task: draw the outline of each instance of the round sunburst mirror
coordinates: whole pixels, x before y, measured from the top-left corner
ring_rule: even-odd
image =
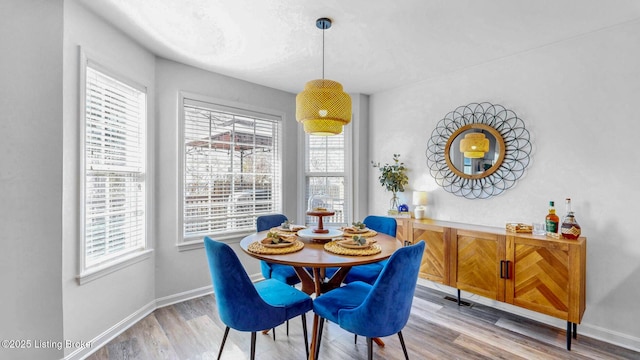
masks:
[[[524,122],[512,111],[501,106],[488,103],[474,103],[459,107],[445,116],[436,126],[427,145],[427,163],[431,174],[439,185],[455,195],[471,199],[486,198],[500,194],[514,185],[516,180],[522,176],[529,161],[531,146],[529,139],[529,132],[525,129]]]

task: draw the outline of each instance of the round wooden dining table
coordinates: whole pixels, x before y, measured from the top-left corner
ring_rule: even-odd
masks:
[[[301,281],[302,291],[306,293],[319,295],[332,289],[339,287],[352,266],[374,263],[388,258],[399,248],[404,245],[394,237],[381,233],[369,238],[375,241],[380,246],[381,250],[378,254],[361,256],[347,255],[340,255],[325,250],[324,243],[307,238],[297,237],[304,245],[299,251],[283,254],[262,254],[249,251],[249,245],[266,237],[268,230],[249,235],[242,239],[240,243],[241,248],[250,256],[268,262],[289,265],[293,267]],[[330,279],[325,279],[324,270],[330,267],[335,267],[339,268]],[[311,274],[307,269],[311,269]]]
[[[355,266],[373,263],[389,258],[397,249],[403,246],[402,242],[394,237],[381,233],[369,238],[375,241],[382,249],[379,253],[371,255],[340,255],[325,250],[324,243],[316,241],[310,238],[297,237],[304,245],[301,249],[295,252],[283,254],[263,254],[250,251],[249,247],[252,243],[263,240],[269,231],[262,231],[245,237],[240,243],[241,248],[249,255],[258,259],[273,263],[291,265],[301,281],[301,290],[309,295],[314,294],[318,296],[326,292],[339,287],[351,268]],[[310,356],[311,360],[315,359],[315,350],[317,342],[316,336],[318,325],[318,317],[314,316]],[[325,277],[325,269],[335,267],[339,268],[330,279]],[[381,339],[375,338],[374,341],[381,346],[385,346]],[[307,270],[311,268],[311,273]]]

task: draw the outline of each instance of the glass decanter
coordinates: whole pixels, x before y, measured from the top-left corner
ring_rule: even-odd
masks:
[[[560,230],[563,238],[570,239],[576,239],[580,236],[581,232],[581,228],[577,221],[576,222],[575,216],[571,208],[571,199],[567,197],[566,202],[566,214],[562,222],[561,228]]]

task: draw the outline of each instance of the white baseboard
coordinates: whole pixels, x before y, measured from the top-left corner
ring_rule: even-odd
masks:
[[[207,286],[171,295],[156,299],[156,308],[160,308],[174,304],[207,295],[213,293],[213,288],[210,284],[209,286]]]
[[[87,347],[82,349],[78,349],[64,357],[64,360],[79,360],[84,359],[102,347],[129,328],[157,309],[210,294],[214,293],[212,285],[203,287],[159,298],[147,304],[137,311],[102,333],[90,341],[92,347]],[[260,273],[250,275],[251,281],[256,282],[264,279]]]
[[[555,327],[562,329],[566,329],[566,321],[522,308],[509,304],[497,301],[474,294],[462,291],[461,298],[521,316]],[[640,338],[638,338],[592,325],[583,322],[578,329],[579,334],[609,343],[635,351],[640,352]],[[419,278],[417,284],[457,297],[457,289]]]
[[[157,309],[163,307],[184,301],[210,294],[213,292],[212,285],[172,295],[157,299],[147,304],[140,309],[119,322],[90,341],[91,347],[80,348],[64,357],[64,360],[79,360],[87,357],[102,347],[129,328]]]
[[[156,301],[154,300],[119,322],[90,341],[91,346],[89,347],[79,348],[63,358],[66,360],[84,359],[105,345],[110,341],[138,322],[151,313],[156,309]]]
[[[581,323],[579,332],[587,336],[596,339],[635,351],[640,353],[640,339],[629,335],[585,323]]]

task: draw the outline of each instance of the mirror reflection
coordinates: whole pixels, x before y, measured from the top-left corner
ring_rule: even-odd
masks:
[[[498,132],[493,128],[484,124],[475,124],[462,127],[452,134],[448,141],[445,153],[447,163],[451,170],[459,176],[467,178],[481,178],[489,175],[497,169],[504,156],[504,141]]]

